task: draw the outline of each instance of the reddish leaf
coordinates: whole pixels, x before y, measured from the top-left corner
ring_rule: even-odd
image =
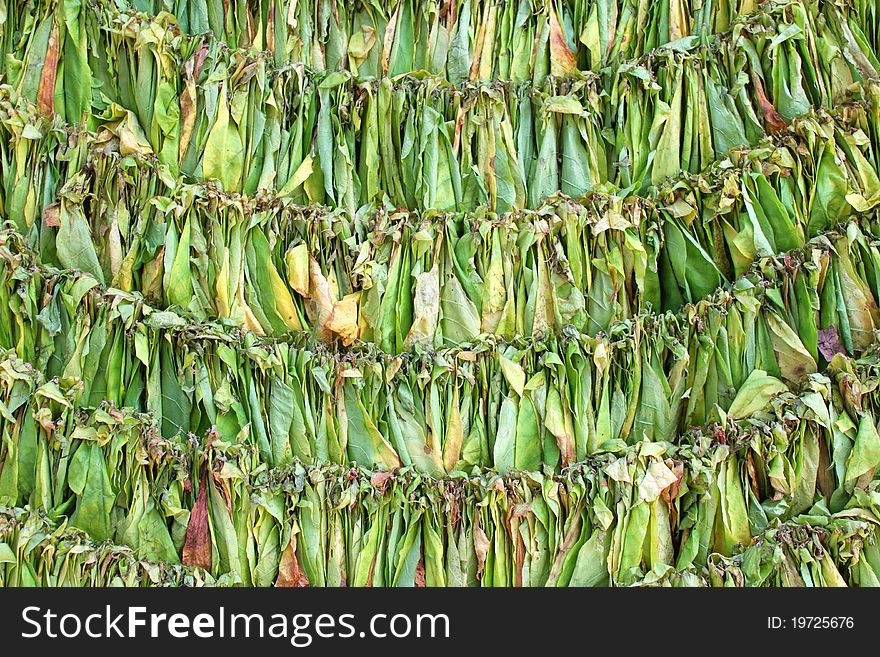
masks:
[[[666,464],[672,471],[677,480],[665,488],[661,492],[661,496],[669,509],[672,510],[674,506],[674,503],[678,496],[680,491],[681,485],[684,475],[684,464],[667,459]]]
[[[292,534],[289,544],[282,554],[278,575],[275,584],[276,587],[310,587],[310,583],[306,575],[300,566],[296,557],[296,537]]]
[[[212,558],[212,546],[208,518],[206,473],[204,469],[201,476],[200,491],[192,510],[186,532],[182,560],[185,565],[200,567],[210,571]]]
[[[457,496],[450,496],[450,508],[448,516],[451,527],[453,530],[457,527],[461,517],[461,512],[459,507],[458,498]]]
[[[212,472],[212,477],[217,488],[223,496],[226,508],[231,519],[233,517],[232,504],[227,480],[223,479],[218,472]]]
[[[760,499],[760,495],[757,480],[756,468],[755,468],[753,456],[751,451],[749,451],[746,465],[747,467],[747,473],[750,486],[757,500]]]
[[[563,542],[558,551],[556,556],[547,581],[547,586],[555,585],[566,558],[571,550],[577,542],[581,532],[581,524],[580,515],[575,515],[565,535]]]
[[[470,72],[470,79],[475,81],[478,77],[481,58],[485,37],[485,24],[481,24],[479,29],[477,35],[471,69]]]
[[[550,53],[551,75],[558,77],[565,77],[576,73],[578,69],[577,60],[574,54],[565,42],[563,31],[556,14],[552,2],[549,7],[550,45]]]
[[[370,479],[371,485],[375,488],[384,493],[389,480],[393,478],[393,472],[389,471],[381,471],[373,474]]]
[[[521,533],[517,532],[517,541],[515,581],[515,586],[519,588],[523,587],[523,570],[526,547]]]
[[[487,535],[476,522],[473,531],[474,548],[477,559],[477,577],[479,580],[483,572],[490,544]]]
[[[788,126],[785,121],[767,97],[761,80],[757,75],[753,75],[752,78],[758,100],[764,115],[765,123],[769,132],[773,134],[779,133],[787,130]]]
[[[47,206],[46,206],[43,213],[43,219],[45,227],[60,227],[61,224],[60,219],[60,206],[57,202]]]
[[[374,554],[373,558],[371,562],[370,567],[365,585],[367,587],[372,587],[373,585],[374,569],[376,564],[377,558],[377,554]]]
[[[195,124],[197,106],[196,99],[196,84],[208,50],[204,45],[184,63],[185,84],[180,97],[180,121],[181,129],[179,143],[179,159],[182,160],[190,143]]]
[[[55,88],[60,46],[58,25],[55,23],[49,37],[48,46],[41,74],[37,95],[37,108],[40,113],[50,117],[54,115],[54,102]]]
[[[847,354],[846,350],[841,344],[838,332],[834,326],[818,330],[818,350],[826,361],[830,362],[833,357],[836,353]]]

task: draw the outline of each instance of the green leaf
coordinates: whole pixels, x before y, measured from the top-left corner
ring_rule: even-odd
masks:
[[[480,332],[480,316],[477,308],[473,301],[468,298],[461,284],[455,274],[450,272],[441,286],[441,323],[444,340],[453,344],[458,343],[468,342],[476,338]]]
[[[56,239],[56,252],[62,266],[90,274],[103,285],[105,281],[103,271],[99,262],[88,224],[80,206],[63,203],[60,214],[60,224]]]
[[[727,415],[734,420],[748,418],[760,411],[768,409],[773,398],[780,393],[788,390],[787,386],[778,379],[769,375],[764,370],[754,369],[742,386],[727,411]]]
[[[104,541],[112,536],[111,513],[115,501],[115,497],[101,448],[94,442],[81,443],[71,464],[70,480],[72,490],[77,493],[76,509],[71,518],[71,524],[85,531],[96,541]]]
[[[880,463],[880,437],[870,415],[866,414],[862,416],[855,442],[846,462],[845,486],[850,490],[858,479],[867,473],[872,472]]]
[[[239,191],[241,185],[245,156],[243,143],[237,127],[231,119],[227,101],[227,94],[221,91],[218,101],[217,117],[205,143],[202,168],[205,178],[218,180],[225,191]]]
[[[495,437],[493,452],[495,468],[503,474],[515,468],[515,452],[518,411],[517,403],[513,398],[508,396],[503,401],[499,416],[497,433]]]

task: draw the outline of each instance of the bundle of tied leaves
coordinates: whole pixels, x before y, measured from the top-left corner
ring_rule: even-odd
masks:
[[[8,0],[0,13],[0,446],[0,585],[253,586],[880,586],[880,76],[880,13],[870,0],[675,1],[603,0],[293,1],[119,0],[115,3]]]

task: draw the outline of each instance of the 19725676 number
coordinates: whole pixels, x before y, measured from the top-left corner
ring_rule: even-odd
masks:
[[[855,625],[853,617],[847,616],[794,616],[785,618],[776,616],[771,616],[767,618],[768,625],[768,629],[795,629],[799,630],[808,629],[853,629]]]

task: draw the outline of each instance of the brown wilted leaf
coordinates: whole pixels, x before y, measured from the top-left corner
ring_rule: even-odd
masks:
[[[196,112],[196,91],[194,82],[187,81],[181,94],[180,99],[180,122],[181,128],[179,140],[178,153],[179,161],[182,161],[186,153],[190,143],[195,124]]]
[[[464,107],[459,107],[458,114],[456,120],[453,141],[453,151],[457,156],[459,147],[461,132],[463,126],[465,115]]]
[[[370,567],[365,585],[367,587],[372,587],[373,585],[374,570],[377,559],[377,554],[374,554],[373,558],[371,562]]]
[[[426,576],[424,558],[423,552],[416,567],[414,586],[418,588],[422,588],[426,587]]]
[[[382,67],[382,75],[385,76],[388,71],[390,57],[393,44],[396,26],[400,10],[399,5],[388,22],[384,35],[382,57],[381,61]]]
[[[661,496],[669,509],[673,510],[675,501],[679,494],[684,474],[684,464],[667,459],[665,462],[676,478],[676,481],[664,488],[661,492]]]
[[[848,374],[844,373],[839,380],[839,389],[847,406],[849,411],[857,415],[862,412],[862,387],[859,379]]]
[[[210,572],[212,559],[212,546],[208,518],[206,472],[203,468],[200,486],[200,491],[192,510],[186,532],[182,556],[182,561],[184,565],[200,567]]]
[[[764,116],[765,123],[770,134],[776,134],[787,130],[788,125],[767,97],[764,91],[763,83],[757,75],[753,74],[752,79],[756,94]]]
[[[479,76],[479,72],[481,57],[485,39],[485,24],[481,23],[477,36],[475,44],[471,68],[469,75],[471,80],[477,80]]]
[[[817,471],[817,487],[828,502],[837,485],[833,471],[829,448],[823,432],[819,432],[819,459]]]
[[[675,506],[675,501],[678,497],[684,475],[684,464],[667,458],[664,463],[671,472],[675,479],[669,484],[660,490],[660,497],[666,505],[668,512],[668,521],[671,533],[675,536],[678,519],[678,512]]]
[[[233,516],[231,498],[227,480],[223,479],[218,472],[213,472],[212,477],[217,488],[223,496],[226,507],[231,519]]]
[[[301,568],[296,557],[296,535],[291,535],[290,541],[287,547],[283,552],[279,566],[279,572],[275,584],[276,587],[310,587],[310,583],[304,572]]]
[[[457,527],[459,522],[461,518],[461,512],[459,506],[459,502],[457,497],[453,496],[450,500],[450,508],[448,514],[448,518],[451,526],[453,530]]]
[[[523,586],[523,570],[525,554],[525,543],[521,533],[517,531],[517,547],[515,561],[515,587],[520,588]]]
[[[393,478],[393,471],[381,471],[373,474],[370,479],[371,485],[375,488],[384,493],[387,486],[388,481]]]
[[[41,74],[37,95],[37,107],[40,113],[50,117],[54,115],[54,100],[60,43],[58,23],[55,23],[49,37],[47,50]]]
[[[208,50],[206,46],[202,45],[197,52],[184,63],[185,83],[180,98],[180,122],[181,128],[179,142],[179,160],[183,160],[189,145],[195,125],[197,102],[196,84]]]
[[[747,462],[747,470],[750,486],[757,499],[760,499],[757,481],[756,469],[754,463],[753,454],[749,450]]]
[[[60,204],[54,202],[53,204],[46,206],[43,212],[43,222],[46,227],[61,227],[60,214]]]
[[[477,523],[475,523],[473,533],[474,547],[477,560],[477,578],[480,579],[484,569],[486,559],[490,545],[487,535]]]

